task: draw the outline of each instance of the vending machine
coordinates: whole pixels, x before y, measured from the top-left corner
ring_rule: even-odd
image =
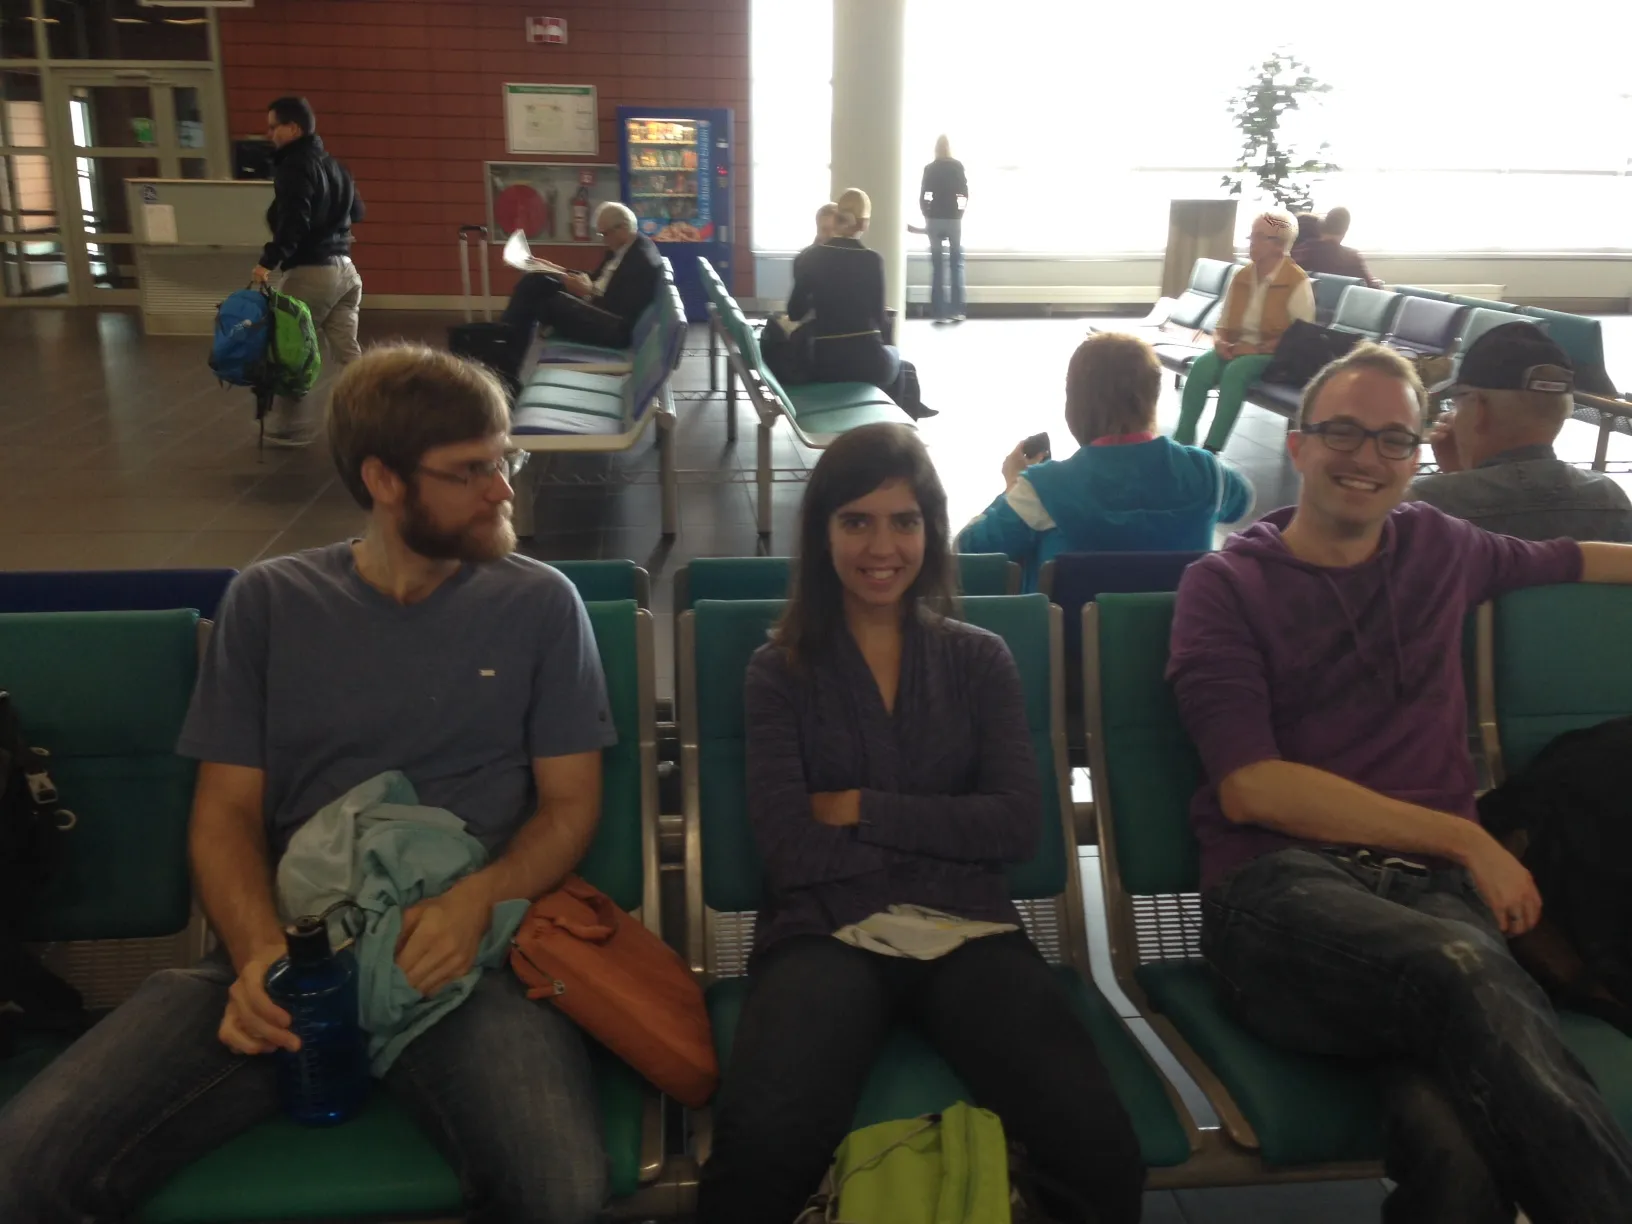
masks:
[[[675,281],[691,321],[706,320],[706,300],[697,264],[699,257],[708,259],[728,287],[732,286],[731,249],[733,122],[731,109],[619,107],[618,114],[620,180],[624,200],[637,217],[640,232],[651,238],[673,266]]]

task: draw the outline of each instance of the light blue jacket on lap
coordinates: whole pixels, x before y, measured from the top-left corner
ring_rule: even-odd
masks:
[[[277,900],[284,921],[320,913],[340,899],[352,898],[361,912],[337,911],[329,920],[331,943],[338,948],[352,931],[359,931],[353,949],[358,968],[360,1022],[367,1033],[372,1073],[381,1078],[404,1048],[422,1032],[466,1000],[483,971],[504,965],[511,940],[530,904],[523,898],[495,904],[490,925],[479,946],[475,968],[428,999],[415,990],[395,962],[404,909],[447,891],[457,880],[484,867],[489,859],[483,844],[466,831],[465,822],[445,809],[419,805],[413,784],[399,771],[388,771],[365,781],[319,811],[295,832],[277,869]]]
[[[1166,436],[1142,442],[1082,447],[1066,459],[1035,464],[958,535],[958,552],[1003,552],[1024,567],[1024,590],[1035,591],[1039,569],[1061,552],[1144,551],[1211,551],[1217,525],[1245,519],[1253,504],[1253,486],[1236,470],[1202,448],[1179,445]]]

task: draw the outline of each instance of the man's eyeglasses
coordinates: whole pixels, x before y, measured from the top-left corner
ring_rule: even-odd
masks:
[[[1404,460],[1416,454],[1424,439],[1418,434],[1400,427],[1387,427],[1369,431],[1354,421],[1330,420],[1301,426],[1300,432],[1306,435],[1318,436],[1330,450],[1340,453],[1352,453],[1358,451],[1368,439],[1374,439],[1380,457],[1390,460]]]
[[[508,477],[523,452],[517,450],[506,450],[499,459],[476,460],[460,465],[453,471],[447,471],[423,465],[417,466],[416,471],[447,483],[467,488],[473,485],[486,485],[499,476]]]

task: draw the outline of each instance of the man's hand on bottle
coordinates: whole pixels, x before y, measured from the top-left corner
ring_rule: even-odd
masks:
[[[405,911],[396,961],[412,987],[424,997],[430,998],[450,983],[464,976],[474,968],[481,941],[491,922],[492,902],[478,879],[470,876],[440,896],[418,903]]]
[[[279,1048],[298,1052],[301,1040],[290,1030],[291,1016],[272,1001],[266,990],[265,981],[268,969],[286,954],[286,946],[280,942],[267,945],[254,953],[241,965],[238,977],[229,990],[228,1003],[218,1030],[218,1038],[237,1053],[248,1055],[267,1054]]]

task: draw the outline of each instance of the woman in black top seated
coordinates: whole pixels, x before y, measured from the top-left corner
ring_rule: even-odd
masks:
[[[852,187],[839,196],[834,238],[803,251],[796,261],[794,283],[788,302],[788,316],[797,322],[813,311],[814,340],[812,365],[813,381],[870,383],[883,389],[914,419],[936,415],[922,404],[915,368],[883,339],[886,319],[884,266],[882,257],[858,241],[870,218],[870,200],[864,191]]]
[[[944,492],[918,435],[904,424],[863,426],[843,434],[821,455],[805,494],[791,600],[771,639],[750,661],[745,687],[747,804],[764,880],[745,1002],[716,1109],[712,1156],[702,1173],[698,1224],[777,1224],[794,1219],[849,1129],[869,1073],[895,1025],[911,1026],[946,1060],[981,1106],[993,1110],[1060,1192],[1051,1219],[1121,1224],[1139,1219],[1144,1168],[1132,1127],[1065,988],[1024,934],[1005,869],[1038,853],[1043,798],[1016,665],[1001,637],[950,618],[954,569]]]

